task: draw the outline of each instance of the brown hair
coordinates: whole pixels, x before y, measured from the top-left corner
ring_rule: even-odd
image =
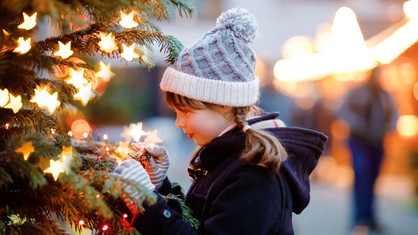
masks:
[[[245,131],[246,135],[245,148],[241,158],[247,163],[259,165],[275,172],[277,172],[281,164],[287,157],[287,153],[278,139],[268,132],[260,129],[249,128]],[[186,111],[191,108],[194,109],[210,109],[215,111],[219,111],[222,105],[213,104],[193,99],[170,92],[165,92],[165,97],[167,105],[171,108]],[[238,127],[242,129],[247,125],[248,125],[247,118],[253,116],[260,114],[263,111],[258,107],[254,105],[253,106],[239,107],[232,107],[232,110],[226,116],[227,119],[234,120]]]

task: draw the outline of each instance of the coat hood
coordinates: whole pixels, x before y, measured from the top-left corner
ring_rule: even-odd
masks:
[[[288,185],[292,199],[292,211],[298,214],[302,212],[310,202],[310,185],[309,176],[318,163],[319,158],[324,150],[327,137],[321,133],[313,130],[301,128],[286,127],[280,119],[274,119],[280,115],[277,113],[270,113],[250,119],[248,122],[253,129],[264,129],[272,134],[282,143],[288,154],[288,158],[282,164],[277,175],[279,181],[279,177],[284,178]],[[197,169],[210,170],[215,168],[220,162],[224,161],[224,155],[235,155],[244,149],[245,139],[245,134],[237,127],[216,138],[197,152],[191,163],[192,168]]]
[[[310,129],[290,127],[277,127],[277,120],[274,119],[278,117],[278,113],[272,113],[249,120],[249,124],[253,126],[258,126],[274,135],[282,144],[285,148],[288,154],[288,159],[282,163],[282,165],[279,171],[284,175],[289,186],[293,200],[293,212],[298,214],[302,212],[310,202],[310,184],[309,177],[311,173],[316,166],[321,155],[324,149],[327,138],[324,134]]]

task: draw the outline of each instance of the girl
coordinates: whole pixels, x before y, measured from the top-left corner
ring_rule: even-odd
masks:
[[[193,216],[200,221],[199,231],[195,231],[188,223],[183,220],[181,214],[169,207],[164,199],[158,194],[168,194],[171,189],[170,183],[165,174],[169,165],[167,153],[163,147],[146,148],[153,157],[147,171],[135,160],[124,161],[113,173],[123,178],[133,180],[146,186],[151,190],[157,189],[158,202],[151,206],[144,205],[145,211],[135,219],[133,224],[143,234],[293,234],[292,221],[292,212],[299,213],[309,204],[309,176],[316,165],[326,143],[326,136],[312,130],[284,127],[276,118],[278,114],[261,115],[260,111],[255,105],[258,100],[259,81],[255,74],[255,54],[246,44],[254,40],[257,27],[254,17],[245,9],[230,9],[218,18],[216,27],[190,46],[183,49],[173,66],[167,69],[163,76],[160,86],[165,92],[167,104],[177,113],[176,126],[183,129],[184,133],[201,147],[191,160],[189,172],[194,180],[185,198],[185,203],[193,210]],[[140,148],[140,144],[133,147]]]

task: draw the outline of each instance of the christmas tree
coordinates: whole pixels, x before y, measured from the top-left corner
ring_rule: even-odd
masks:
[[[121,157],[115,148],[105,143],[88,141],[80,142],[74,141],[63,119],[78,101],[84,105],[98,96],[94,88],[101,81],[108,81],[111,76],[110,65],[102,62],[100,58],[113,58],[138,63],[150,69],[152,65],[150,51],[153,45],[157,45],[166,56],[167,63],[172,63],[183,45],[174,38],[163,34],[153,22],[167,20],[177,12],[182,16],[189,16],[194,12],[185,0],[114,0],[110,1],[92,0],[37,0],[31,1],[13,0],[0,2],[0,187],[0,234],[65,234],[69,233],[61,225],[62,221],[78,232],[87,229],[96,234],[136,234],[136,230],[129,227],[130,216],[123,207],[120,198],[124,193],[119,179],[108,175],[118,165],[115,156]],[[46,18],[55,26],[60,29],[58,35],[41,40],[36,41],[35,36],[40,27],[38,22]],[[152,193],[131,182],[124,182],[134,187],[144,196],[134,202],[140,206],[144,200],[151,204],[155,198]]]

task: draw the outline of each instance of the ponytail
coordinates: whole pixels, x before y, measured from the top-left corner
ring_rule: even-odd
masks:
[[[263,111],[257,106],[248,106],[246,107],[232,107],[231,111],[226,114],[226,118],[234,121],[240,129],[242,129],[246,134],[245,147],[242,158],[247,163],[259,165],[275,172],[279,170],[281,164],[287,157],[286,151],[280,142],[272,135],[266,131],[259,129],[251,128],[247,121],[247,116],[256,116]],[[217,111],[223,106],[196,100],[170,92],[166,92],[165,95],[166,101],[169,107],[181,110],[187,110],[188,108],[199,109],[208,108]]]
[[[233,113],[235,121],[239,128],[243,129],[246,134],[245,147],[244,151],[241,157],[245,162],[259,165],[275,172],[279,170],[281,164],[288,156],[286,151],[283,146],[278,139],[266,131],[259,129],[251,128],[248,123],[246,119],[248,113],[254,113],[255,106],[253,107],[241,107],[233,108]]]

